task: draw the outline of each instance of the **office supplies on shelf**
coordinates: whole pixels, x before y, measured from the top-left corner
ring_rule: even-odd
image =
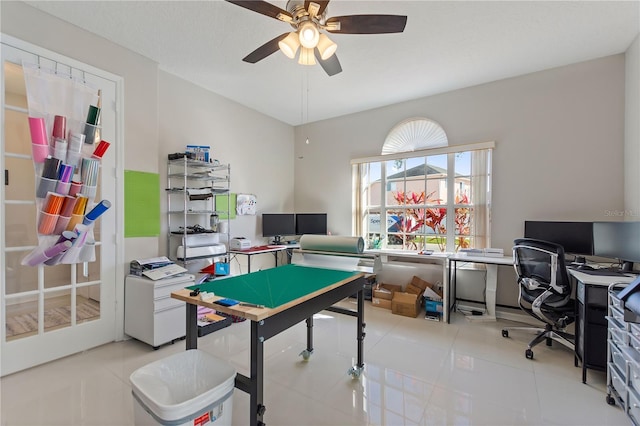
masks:
[[[173,263],[159,268],[157,268],[143,271],[141,274],[154,281],[170,277],[187,272],[187,269]]]

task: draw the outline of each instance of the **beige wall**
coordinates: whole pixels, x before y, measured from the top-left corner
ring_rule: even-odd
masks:
[[[387,133],[399,122],[410,117],[427,117],[439,123],[447,133],[451,145],[495,140],[491,245],[510,252],[513,239],[523,235],[524,220],[606,220],[605,211],[624,208],[624,132],[625,64],[624,55],[616,55],[591,61],[486,84],[315,123],[296,128],[295,210],[328,211],[329,228],[335,233],[345,235],[351,232],[351,188],[343,183],[351,180],[349,161],[353,158],[379,155]],[[498,288],[498,303],[516,305],[516,290],[511,269],[501,268],[500,282],[509,284]],[[311,143],[307,145],[304,140],[308,134]]]
[[[625,178],[625,220],[640,220],[640,34],[628,49],[626,55],[625,122],[625,160],[624,164]]]
[[[235,193],[249,193],[257,196],[257,216],[239,216],[231,220],[231,236],[243,236],[250,239],[255,245],[266,244],[267,240],[261,236],[260,214],[264,212],[293,212],[293,127],[271,118],[165,72],[159,72],[159,156],[161,181],[166,182],[166,162],[167,154],[184,150],[186,144],[211,145],[213,158],[219,159],[222,163],[231,165],[231,191]],[[268,254],[252,257],[251,266],[253,271],[274,265],[274,257]],[[247,256],[239,256],[231,265],[233,270],[246,272]],[[160,253],[165,254],[167,241],[162,237]],[[166,211],[166,197],[162,197],[162,212]],[[162,215],[162,230],[166,229],[166,216]]]

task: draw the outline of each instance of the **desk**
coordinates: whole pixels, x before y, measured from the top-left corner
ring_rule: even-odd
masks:
[[[513,266],[514,261],[512,256],[490,257],[492,256],[471,256],[464,254],[457,253],[449,256],[449,272],[450,276],[448,281],[451,288],[448,294],[454,293],[444,308],[446,311],[450,311],[452,306],[456,306],[456,278],[457,262],[470,263],[480,263],[486,265],[487,273],[486,282],[485,301],[487,309],[487,313],[483,315],[473,316],[466,317],[475,320],[483,320],[496,321],[496,310],[497,266],[502,265]]]
[[[273,268],[205,283],[198,286],[202,291],[215,293],[215,300],[224,297],[265,306],[265,308],[259,308],[236,305],[231,307],[225,307],[201,301],[198,297],[192,297],[188,288],[171,293],[172,297],[187,302],[186,349],[197,349],[197,305],[205,306],[229,314],[245,318],[251,321],[250,377],[237,373],[235,387],[250,394],[250,425],[262,424],[265,410],[263,403],[264,363],[263,354],[265,341],[303,320],[307,322],[307,348],[302,354],[305,359],[313,353],[313,315],[319,311],[326,310],[357,317],[356,339],[357,343],[357,363],[349,372],[354,377],[359,377],[364,365],[363,360],[364,322],[364,273],[307,267],[296,265],[285,265],[278,268]],[[339,301],[357,293],[357,311],[331,306]]]
[[[575,327],[575,353],[582,365],[582,382],[586,383],[587,368],[605,371],[607,359],[607,319],[606,321],[608,298],[608,286],[613,283],[629,283],[635,278],[630,275],[609,276],[597,275],[590,275],[584,272],[568,269],[569,274],[576,280],[576,305],[577,313]]]
[[[275,266],[278,267],[278,253],[289,249],[289,247],[285,245],[268,245],[266,246],[260,246],[252,247],[248,249],[244,250],[229,250],[229,254],[230,253],[234,255],[247,255],[247,272],[250,273],[251,271],[251,256],[256,255],[267,253],[273,253],[275,260]]]

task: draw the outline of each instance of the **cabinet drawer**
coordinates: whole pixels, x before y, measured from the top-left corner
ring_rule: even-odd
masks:
[[[609,341],[609,345],[611,357],[613,363],[619,371],[623,379],[625,378],[626,370],[626,361],[625,356],[622,350],[618,347],[611,341]]]
[[[153,314],[154,321],[153,336],[154,346],[160,345],[181,337],[186,335],[186,304],[182,302],[182,306],[174,307],[157,312]]]
[[[630,337],[628,333],[618,322],[611,318],[607,318],[609,319],[609,325],[608,329],[609,333],[609,337],[614,343],[620,347],[627,346],[629,342]]]
[[[587,304],[590,306],[597,306],[608,307],[608,292],[606,287],[594,286],[595,285],[587,286],[583,282],[579,282],[576,290],[577,298],[580,302],[584,303],[588,297]]]
[[[640,338],[636,337],[628,332],[629,339],[628,343],[632,350],[637,352],[640,353]]]
[[[638,324],[632,323],[627,323],[629,327],[629,331],[631,336],[635,338],[639,341],[640,341],[640,327]]]
[[[163,284],[156,284],[154,288],[154,300],[166,297],[169,297],[172,292],[184,289],[185,287],[193,285],[193,281],[182,281],[180,282],[167,284],[161,285]]]
[[[170,308],[182,306],[186,306],[185,302],[177,299],[172,298],[168,295],[163,297],[155,299],[154,302],[154,313],[156,313]]]
[[[628,412],[629,416],[633,419],[633,424],[637,425],[640,421],[640,399],[636,392],[629,390],[628,407]]]
[[[611,305],[612,307],[617,309],[621,311],[623,311],[623,306],[622,302],[617,296],[617,294],[611,293],[610,294],[611,298],[610,296]]]
[[[618,309],[612,306],[611,305],[610,314],[619,324],[623,324],[625,323],[624,318],[624,314],[622,309]]]
[[[613,386],[622,400],[626,401],[627,391],[624,378],[622,378],[620,373],[614,366],[610,364],[608,368],[609,368],[609,374],[611,381],[612,386]]]
[[[639,366],[634,363],[629,363],[629,384],[634,390],[635,388],[636,393],[640,393],[640,371],[638,367]]]

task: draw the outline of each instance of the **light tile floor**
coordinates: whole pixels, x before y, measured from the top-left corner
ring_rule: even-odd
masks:
[[[581,383],[581,369],[574,367],[573,353],[560,345],[535,347],[535,360],[524,358],[524,350],[531,334],[511,332],[508,339],[501,337],[501,327],[515,323],[500,320],[496,323],[469,322],[462,315],[454,314],[451,325],[429,321],[421,315],[416,319],[398,316],[366,304],[365,373],[355,381],[347,373],[356,358],[355,319],[328,312],[316,315],[314,340],[315,352],[306,363],[299,355],[306,342],[306,326],[302,322],[265,343],[265,423],[271,425],[629,425],[628,421],[619,407],[605,404],[606,378],[604,373],[589,371],[587,384]],[[129,377],[138,368],[184,349],[184,341],[155,350],[135,339],[106,345],[0,379],[1,425],[134,425],[134,405]],[[199,339],[199,348],[228,361],[240,372],[247,375],[249,362],[249,324],[238,323]],[[234,390],[232,416],[234,426],[248,424],[249,397],[242,392]],[[351,298],[342,304],[353,304]]]

